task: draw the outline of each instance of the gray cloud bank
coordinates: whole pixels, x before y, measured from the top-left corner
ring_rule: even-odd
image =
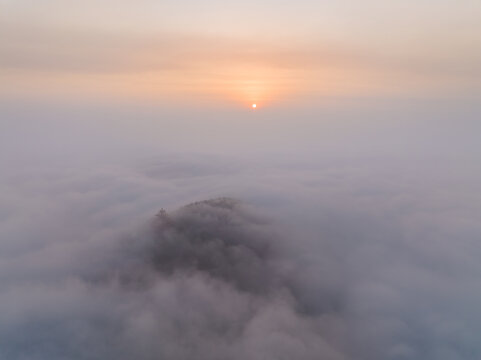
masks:
[[[477,308],[481,298],[480,234],[479,172],[462,164],[444,163],[427,167],[410,161],[394,164],[384,160],[299,162],[286,160],[267,163],[179,157],[172,160],[161,158],[132,170],[119,167],[93,171],[57,169],[27,170],[2,175],[0,226],[0,359],[346,359],[377,360],[392,359],[477,359],[480,354],[481,314]],[[155,216],[161,205],[168,210]],[[185,168],[196,169],[185,177]]]

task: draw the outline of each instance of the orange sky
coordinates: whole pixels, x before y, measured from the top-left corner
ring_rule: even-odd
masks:
[[[270,0],[257,7],[249,1],[235,11],[213,0],[207,1],[201,9],[189,1],[185,7],[168,0],[161,5],[145,0],[145,8],[133,5],[131,1],[121,0],[113,13],[108,1],[87,1],[66,6],[65,2],[50,0],[40,6],[10,1],[1,1],[0,30],[8,35],[0,49],[0,96],[6,97],[88,99],[124,99],[164,103],[197,103],[213,106],[249,106],[253,103],[263,106],[308,102],[324,97],[349,96],[456,96],[481,93],[481,26],[475,19],[481,8],[476,2],[466,0],[465,7],[437,3],[429,0],[419,3],[407,1],[403,9],[396,5],[386,7],[376,0],[368,0],[363,10],[350,0],[350,12],[340,7],[321,8],[316,2],[302,0],[297,8],[282,2],[268,18]]]

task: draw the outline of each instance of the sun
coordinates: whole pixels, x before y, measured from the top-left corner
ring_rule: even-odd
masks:
[[[255,109],[256,109],[257,105],[256,104],[252,104],[252,108]]]

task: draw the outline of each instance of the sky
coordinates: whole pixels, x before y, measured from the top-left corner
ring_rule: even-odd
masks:
[[[103,100],[185,104],[218,107],[242,107],[254,102],[264,106],[298,105],[315,102],[321,97],[413,97],[480,96],[479,82],[481,57],[480,4],[474,0],[453,1],[449,0],[398,1],[387,3],[383,1],[299,1],[294,4],[288,1],[114,1],[105,0],[77,2],[48,0],[39,2],[2,0],[1,24],[2,38],[0,73],[3,85],[0,89],[2,97],[84,101]]]
[[[481,3],[477,0],[334,1],[100,0],[0,0],[0,360],[153,360],[285,360],[469,360],[481,358],[481,264]]]

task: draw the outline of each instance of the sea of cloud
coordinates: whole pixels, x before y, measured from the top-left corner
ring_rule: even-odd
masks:
[[[2,173],[0,201],[0,359],[250,359],[421,359],[438,360],[473,359],[481,356],[481,314],[478,309],[481,298],[481,209],[480,172],[470,165],[452,161],[372,158],[314,159],[267,157],[257,160],[215,156],[169,155],[123,164],[83,167],[29,166]]]

